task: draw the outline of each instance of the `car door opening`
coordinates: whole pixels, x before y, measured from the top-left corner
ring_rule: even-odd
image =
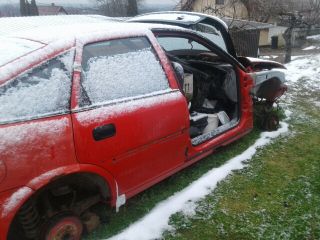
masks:
[[[160,37],[158,39],[172,63],[179,83],[180,89],[184,94],[187,100],[190,114],[190,137],[193,145],[198,145],[236,126],[239,120],[239,101],[237,73],[232,65],[199,43],[182,38]]]

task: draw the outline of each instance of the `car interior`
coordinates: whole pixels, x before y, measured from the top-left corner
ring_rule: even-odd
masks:
[[[186,97],[188,104],[190,116],[190,136],[193,145],[198,145],[232,128],[237,125],[239,118],[239,98],[237,80],[237,75],[234,67],[221,57],[211,51],[201,44],[185,37],[158,36],[158,41],[162,46],[168,57],[171,61],[178,80],[180,89]]]

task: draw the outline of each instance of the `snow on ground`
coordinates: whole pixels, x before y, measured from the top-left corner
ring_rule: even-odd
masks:
[[[310,47],[307,47],[301,50],[306,51],[311,50],[320,49],[320,47],[312,46],[308,46]]]
[[[320,35],[315,35],[311,36],[308,36],[307,39],[316,40],[320,40]]]
[[[320,90],[320,54],[315,54],[317,55],[312,55],[300,56],[296,58],[290,63],[286,65],[287,69],[286,74],[287,83],[289,86],[293,86],[298,83],[303,83],[305,88],[314,90],[316,89]]]
[[[274,132],[264,132],[256,142],[241,154],[231,159],[225,164],[218,168],[214,168],[197,180],[181,191],[176,193],[168,199],[161,202],[149,213],[135,223],[134,223],[121,233],[109,239],[110,240],[137,240],[135,239],[145,240],[161,238],[163,231],[170,228],[169,224],[168,224],[170,216],[175,213],[181,211],[191,214],[195,208],[195,203],[202,198],[214,190],[217,185],[217,183],[225,179],[234,170],[242,169],[247,165],[243,163],[252,158],[258,149],[270,143],[274,139],[278,137],[282,134],[288,132],[288,124],[283,122],[282,122],[280,128]]]
[[[214,190],[218,182],[222,181],[234,170],[242,169],[246,166],[245,162],[253,157],[258,149],[268,144],[274,139],[287,132],[289,124],[282,122],[280,128],[274,132],[264,132],[256,142],[241,154],[231,159],[221,167],[213,169],[181,191],[176,193],[168,199],[161,202],[146,215],[141,219],[130,226],[121,233],[108,240],[128,240],[133,239],[146,240],[160,238],[163,231],[170,228],[168,223],[171,215],[177,212],[182,211],[188,214],[193,213],[196,206],[196,202]],[[320,54],[294,57],[292,62],[286,65],[287,69],[286,73],[287,83],[290,87],[294,88],[299,83],[303,81],[306,89],[311,89],[320,88]],[[288,118],[292,113],[288,108],[285,112]],[[315,101],[315,105],[319,106],[319,102]],[[287,95],[291,96],[292,92],[289,91]]]
[[[280,57],[276,55],[272,55],[270,56],[260,56],[260,58],[265,59],[274,59]]]

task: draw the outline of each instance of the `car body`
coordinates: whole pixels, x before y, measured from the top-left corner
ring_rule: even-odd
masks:
[[[79,239],[85,223],[81,222],[92,206],[102,202],[118,209],[129,198],[182,169],[213,153],[216,148],[227,145],[251,131],[253,125],[251,89],[256,75],[249,71],[233,56],[193,30],[162,24],[128,23],[97,16],[57,16],[51,17],[12,18],[0,19],[0,38],[3,44],[0,52],[0,239],[52,239],[58,236],[71,234],[75,239]],[[205,132],[203,128],[195,125],[208,118],[209,114],[201,114],[202,105],[198,105],[202,94],[208,86],[218,92],[223,92],[218,100],[206,99],[219,105],[219,125]],[[188,100],[185,82],[181,84],[175,66],[182,67],[185,75],[193,78],[195,92]],[[164,48],[173,39],[181,40],[192,48],[174,52]],[[192,127],[200,132],[192,135],[190,131]],[[190,61],[185,61],[186,53]],[[214,107],[208,107],[211,112]]]

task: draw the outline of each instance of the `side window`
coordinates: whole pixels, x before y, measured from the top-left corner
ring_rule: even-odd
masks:
[[[0,87],[0,124],[6,122],[23,120],[27,119],[36,118],[47,115],[65,113],[70,110],[71,78],[71,72],[73,61],[74,52],[72,51],[52,59],[28,72],[8,82]]]
[[[151,45],[147,39],[143,37],[134,38],[120,39],[90,44],[84,47],[82,65],[82,78],[81,82],[82,88],[81,100],[79,105],[84,106],[92,104],[97,104],[112,100],[131,97],[148,94],[170,88],[164,71],[153,50]]]

